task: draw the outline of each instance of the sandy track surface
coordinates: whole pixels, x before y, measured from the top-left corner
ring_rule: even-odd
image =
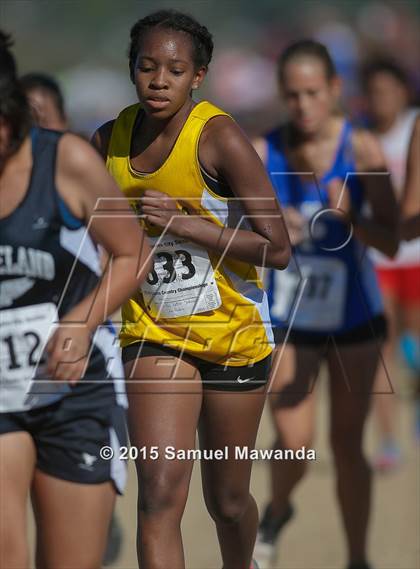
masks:
[[[285,569],[344,569],[346,565],[345,548],[338,509],[334,494],[334,471],[327,438],[328,402],[325,387],[320,385],[317,422],[317,434],[314,446],[318,459],[312,463],[308,476],[298,488],[293,498],[296,514],[281,536],[274,568]],[[420,569],[420,475],[419,448],[415,446],[413,435],[414,412],[412,403],[406,395],[401,401],[400,432],[404,455],[404,465],[393,475],[375,475],[373,513],[371,521],[369,553],[374,569]],[[206,512],[201,493],[199,463],[195,463],[188,503],[183,522],[183,532],[187,569],[214,569],[222,566],[213,524]],[[127,491],[124,497],[118,500],[117,513],[123,525],[125,537],[122,552],[119,559],[112,567],[122,569],[135,569],[137,565],[135,556],[136,506],[137,489],[134,469],[131,463]],[[264,461],[256,461],[253,468],[252,485],[253,492],[261,509],[268,495],[268,464]],[[271,445],[272,431],[268,413],[264,412],[257,444],[257,448],[267,448]],[[366,447],[370,457],[374,448],[374,427],[369,423],[366,440]]]

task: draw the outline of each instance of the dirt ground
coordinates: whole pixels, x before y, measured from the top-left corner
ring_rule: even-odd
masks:
[[[325,383],[321,381],[318,395],[317,436],[313,446],[318,458],[312,465],[308,475],[295,492],[293,500],[297,514],[282,534],[274,567],[284,569],[344,569],[346,565],[344,542],[338,510],[334,494],[334,477],[332,461],[328,446],[327,430],[328,404]],[[389,475],[375,475],[373,505],[370,534],[369,556],[375,569],[420,569],[420,476],[419,447],[415,445],[413,436],[414,410],[410,397],[406,394],[401,397],[399,428],[404,454],[404,464],[396,473]],[[201,493],[199,463],[195,463],[188,502],[183,522],[183,534],[187,569],[214,569],[222,566],[213,524],[206,512]],[[130,465],[128,487],[125,496],[118,500],[117,512],[124,528],[124,545],[119,559],[112,567],[122,569],[135,569],[137,565],[135,556],[136,508],[136,483],[133,465]],[[268,495],[268,464],[263,461],[255,461],[253,469],[252,490],[261,509]],[[257,443],[257,448],[267,448],[271,445],[272,431],[268,413],[264,413]],[[370,457],[373,453],[375,442],[374,430],[371,420],[367,430],[366,447]]]
[[[333,465],[327,442],[327,409],[328,403],[325,385],[321,384],[319,393],[318,430],[314,447],[317,454],[307,477],[297,489],[293,501],[296,508],[296,516],[285,529],[280,541],[275,568],[288,569],[340,569],[346,566],[344,543],[334,491]],[[400,436],[403,445],[404,463],[399,471],[391,475],[375,476],[369,552],[374,569],[420,569],[420,475],[419,450],[413,439],[413,406],[407,395],[401,401]],[[206,512],[201,493],[199,463],[196,462],[187,506],[183,522],[183,534],[187,569],[212,569],[222,567],[214,526]],[[127,495],[118,502],[117,510],[126,530],[123,554],[113,567],[123,569],[136,569],[135,541],[136,480],[133,467],[131,467]],[[253,468],[252,489],[259,506],[263,505],[268,495],[268,465],[263,461],[256,461]],[[257,444],[258,449],[271,446],[272,431],[268,413],[264,413]],[[366,448],[371,457],[375,442],[373,425],[369,424],[366,440]]]

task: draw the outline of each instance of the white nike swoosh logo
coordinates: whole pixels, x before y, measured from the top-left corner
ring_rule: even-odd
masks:
[[[240,383],[244,383],[249,381],[255,378],[255,376],[249,378],[241,379],[240,375],[237,379],[238,382]]]

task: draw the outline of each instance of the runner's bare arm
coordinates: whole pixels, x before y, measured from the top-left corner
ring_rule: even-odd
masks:
[[[363,130],[354,133],[353,142],[356,158],[356,167],[366,193],[366,199],[370,206],[371,213],[369,217],[362,216],[355,220],[355,235],[364,243],[377,249],[390,257],[394,256],[398,250],[399,239],[398,234],[398,206],[386,164],[385,158],[378,142],[372,134]]]
[[[113,313],[130,295],[138,287],[150,268],[149,263],[150,249],[146,238],[129,204],[124,200],[118,187],[107,171],[101,159],[89,143],[72,134],[65,134],[60,141],[58,151],[58,165],[56,179],[58,191],[75,216],[85,221],[94,240],[103,247],[112,260],[100,284],[80,303],[65,316],[65,320],[84,322],[91,329],[95,329],[108,315]],[[100,214],[94,214],[100,199]]]
[[[420,116],[418,116],[412,134],[407,161],[406,178],[405,186],[401,204],[401,239],[410,240],[420,236],[420,142]]]
[[[225,180],[238,200],[251,226],[250,230],[221,227],[199,216],[188,216],[176,217],[171,220],[171,231],[207,249],[226,254],[230,257],[257,265],[278,268],[286,268],[290,257],[290,245],[280,207],[261,161],[250,143],[236,124],[228,117],[216,117],[206,125],[199,144],[199,160],[208,172]],[[143,210],[149,221],[163,227],[175,209],[174,200],[164,194],[148,190],[142,200]]]

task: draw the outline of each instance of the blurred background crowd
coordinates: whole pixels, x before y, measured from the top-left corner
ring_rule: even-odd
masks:
[[[136,19],[158,8],[171,7],[189,12],[203,22],[214,35],[215,51],[209,74],[200,93],[233,114],[250,134],[257,134],[272,126],[279,112],[275,74],[275,61],[282,49],[292,40],[311,37],[325,43],[330,50],[344,82],[343,106],[354,116],[359,116],[363,111],[359,73],[359,64],[376,55],[387,55],[397,58],[405,68],[411,80],[414,98],[420,92],[420,39],[419,28],[420,4],[414,0],[381,1],[351,0],[258,0],[235,0],[219,1],[197,0],[163,0],[157,3],[149,0],[126,0],[117,3],[110,0],[63,0],[53,1],[1,0],[0,5],[0,19],[3,27],[13,35],[16,41],[15,51],[22,72],[42,70],[53,74],[62,84],[73,129],[90,133],[99,125],[113,117],[123,106],[136,101],[134,90],[128,79],[127,50],[129,29]]]

